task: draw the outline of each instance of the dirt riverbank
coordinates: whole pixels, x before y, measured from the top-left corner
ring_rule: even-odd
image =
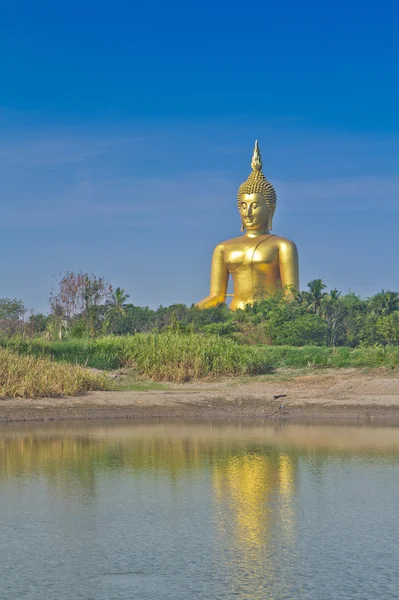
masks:
[[[83,419],[132,419],[223,418],[250,417],[281,419],[349,419],[399,421],[399,375],[383,370],[364,372],[354,369],[343,370],[303,371],[281,370],[270,376],[193,383],[167,386],[163,389],[152,389],[151,385],[141,390],[93,392],[75,398],[13,399],[0,401],[0,421],[37,421]]]

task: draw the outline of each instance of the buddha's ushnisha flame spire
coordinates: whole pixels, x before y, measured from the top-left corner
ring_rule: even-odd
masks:
[[[255,146],[253,155],[251,163],[252,170],[255,171],[261,171],[262,167],[262,161],[259,147],[258,142],[258,140],[255,141]]]
[[[263,195],[263,196],[273,216],[275,210],[277,199],[276,193],[272,184],[267,180],[262,171],[262,161],[258,141],[256,139],[254,151],[251,163],[252,170],[246,181],[240,185],[238,192],[238,207],[240,206],[241,196],[244,194],[250,194],[259,193]]]

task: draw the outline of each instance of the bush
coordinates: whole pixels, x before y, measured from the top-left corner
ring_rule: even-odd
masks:
[[[74,340],[62,342],[48,342],[41,340],[12,339],[2,341],[7,347],[24,354],[39,356],[50,356],[58,360],[103,369],[114,369],[126,365],[132,366],[141,374],[159,380],[180,382],[195,378],[212,377],[223,375],[240,375],[248,373],[264,373],[268,367],[265,359],[257,348],[240,346],[232,340],[215,336],[208,336],[197,334],[184,334],[173,332],[165,332],[158,334],[139,334],[124,337],[108,336],[91,340]]]
[[[298,315],[295,320],[282,322],[271,331],[271,336],[275,345],[286,345],[297,346],[312,345],[321,346],[326,344],[328,332],[328,324],[318,316],[313,314]]]
[[[289,346],[265,346],[260,349],[268,365],[272,368],[292,367],[294,368],[313,367],[324,367],[343,368],[356,367],[377,368],[383,366],[389,368],[397,368],[399,365],[399,348],[391,347],[369,347],[352,349],[348,347],[340,347],[336,348],[326,347],[305,346],[301,348]]]
[[[81,367],[57,363],[53,360],[31,356],[22,356],[7,349],[0,349],[0,398],[15,397],[32,398],[41,397],[73,395],[92,390],[102,390],[108,388],[106,377],[102,374],[97,374]]]
[[[31,340],[22,338],[0,339],[0,344],[15,352],[33,357],[45,357],[64,362],[103,369],[114,369],[130,365],[140,374],[158,381],[182,382],[197,378],[267,373],[274,368],[332,367],[336,368],[357,367],[376,368],[382,366],[396,369],[399,365],[399,348],[394,346],[380,347],[358,347],[360,348],[313,346],[296,347],[290,346],[255,346],[241,345],[227,338],[197,334],[187,334],[172,331],[156,334],[137,334],[133,336],[106,336],[102,338],[73,340],[61,342],[50,342],[38,339]]]

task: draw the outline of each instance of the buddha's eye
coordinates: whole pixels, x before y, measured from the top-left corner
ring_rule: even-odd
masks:
[[[242,203],[241,206],[241,208],[245,210],[247,206],[246,203]]]
[[[255,209],[259,207],[261,205],[258,203],[253,203],[252,206],[253,209]]]

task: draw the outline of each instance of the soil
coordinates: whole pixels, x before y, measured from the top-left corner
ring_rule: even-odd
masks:
[[[155,390],[150,387],[145,391],[121,391],[91,392],[78,397],[34,399],[12,399],[0,401],[0,421],[38,421],[88,419],[171,419],[255,417],[277,419],[326,419],[376,421],[399,421],[399,375],[385,370],[363,372],[357,369],[340,369],[342,370],[306,371],[281,370],[270,376],[188,383],[179,385],[168,385],[167,389]]]

